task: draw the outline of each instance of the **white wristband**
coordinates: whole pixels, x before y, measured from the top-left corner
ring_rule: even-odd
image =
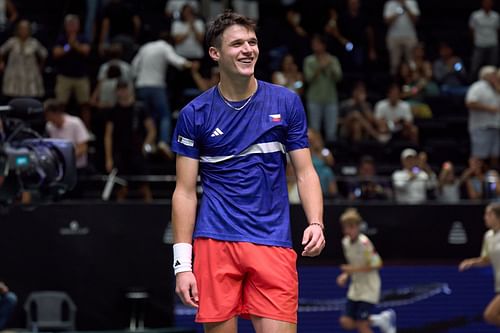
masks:
[[[174,273],[176,274],[184,272],[192,271],[192,245],[188,243],[177,243],[173,245],[173,263]]]

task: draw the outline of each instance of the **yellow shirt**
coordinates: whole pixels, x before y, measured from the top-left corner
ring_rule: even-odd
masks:
[[[495,233],[493,230],[489,230],[484,234],[482,249],[481,253],[481,257],[488,257],[493,267],[495,278],[495,291],[500,293],[500,232]]]
[[[353,301],[362,301],[374,304],[379,303],[381,284],[380,276],[377,268],[369,272],[358,272],[350,274],[351,280],[348,291],[347,298]],[[348,263],[353,266],[358,267],[364,267],[368,266],[373,267],[381,267],[382,261],[371,242],[366,235],[360,234],[355,242],[352,242],[348,236],[343,237],[342,243],[344,254]]]

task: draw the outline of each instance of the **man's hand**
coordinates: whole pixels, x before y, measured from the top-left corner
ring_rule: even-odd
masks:
[[[323,232],[323,228],[317,224],[310,224],[304,231],[302,243],[304,247],[304,251],[302,252],[302,256],[313,257],[319,255],[325,246],[325,240]]]
[[[177,294],[185,305],[193,307],[198,308],[199,300],[198,294],[197,283],[194,274],[191,272],[181,272],[176,275],[176,292]]]

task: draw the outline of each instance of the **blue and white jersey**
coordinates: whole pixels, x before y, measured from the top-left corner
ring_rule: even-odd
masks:
[[[285,173],[287,152],[308,147],[307,128],[304,109],[299,97],[294,93],[283,87],[258,80],[258,88],[251,101],[240,111],[235,110],[226,105],[216,86],[210,89],[195,99],[181,110],[172,142],[172,148],[175,153],[200,160],[200,174],[203,192],[194,233],[195,238],[204,237],[228,241],[240,241],[273,246],[292,247],[287,186]],[[235,106],[242,106],[245,101]]]

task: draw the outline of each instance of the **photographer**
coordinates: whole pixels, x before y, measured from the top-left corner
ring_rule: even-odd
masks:
[[[9,288],[0,280],[0,331],[4,329],[17,303],[17,298],[15,294],[9,290]]]

